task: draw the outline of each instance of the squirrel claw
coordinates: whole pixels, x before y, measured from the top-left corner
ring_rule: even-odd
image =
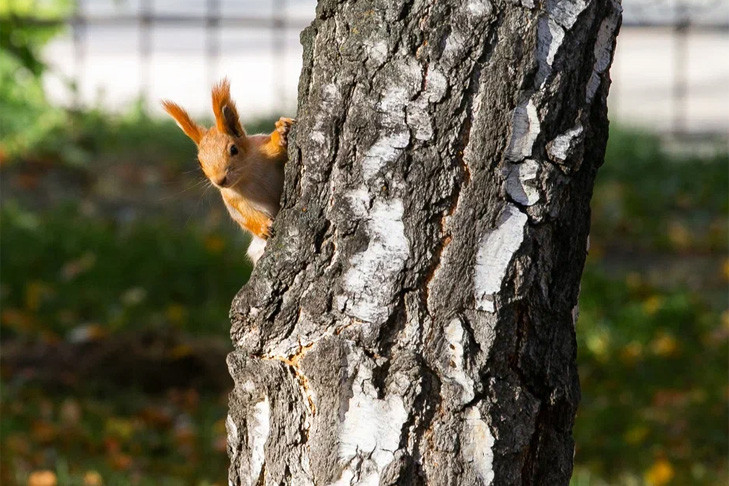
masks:
[[[279,135],[280,145],[285,147],[287,144],[287,137],[291,127],[295,123],[295,119],[282,117],[275,123],[275,128]]]

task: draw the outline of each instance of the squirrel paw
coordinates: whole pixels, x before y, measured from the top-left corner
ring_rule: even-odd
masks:
[[[287,145],[287,137],[289,133],[291,127],[295,122],[295,120],[291,118],[281,117],[275,124],[276,131],[279,135],[279,143],[282,147]]]

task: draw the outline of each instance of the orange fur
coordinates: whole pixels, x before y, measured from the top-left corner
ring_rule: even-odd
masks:
[[[223,78],[217,85],[213,87],[212,94],[212,105],[213,111],[216,121],[216,127],[220,132],[225,133],[228,131],[226,121],[223,113],[223,109],[226,105],[232,112],[235,120],[239,120],[239,116],[236,107],[235,103],[230,97],[230,84],[227,78]],[[235,126],[239,133],[244,133],[243,129],[239,121]]]
[[[163,100],[162,103],[163,107],[167,113],[171,115],[178,125],[188,137],[192,139],[199,146],[204,131],[203,128],[194,123],[186,111],[177,104],[167,100]]]
[[[286,156],[287,149],[285,137],[288,135],[288,127],[293,123],[293,119],[281,117],[275,124],[275,130],[270,135],[270,139],[267,143],[263,145],[262,149],[266,154],[272,158],[283,156]]]
[[[240,224],[243,228],[247,230],[259,238],[266,239],[270,236],[270,227],[272,223],[272,219],[260,211],[255,210],[248,202],[245,198],[240,197],[230,196],[223,194],[224,200],[236,210],[241,219]]]

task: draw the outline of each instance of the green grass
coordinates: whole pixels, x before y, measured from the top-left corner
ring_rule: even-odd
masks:
[[[227,310],[234,294],[246,279],[251,268],[245,258],[244,238],[234,238],[218,229],[208,230],[200,225],[190,224],[180,228],[157,218],[148,218],[128,224],[86,215],[73,205],[41,211],[30,211],[13,202],[6,202],[0,211],[2,247],[2,323],[4,337],[51,338],[67,338],[80,326],[95,325],[107,333],[155,328],[176,328],[182,332],[225,336],[228,328]]]
[[[593,200],[591,249],[583,276],[577,330],[582,399],[575,424],[576,451],[574,485],[634,484],[722,485],[728,474],[728,402],[727,373],[729,325],[727,286],[729,263],[727,256],[727,216],[729,212],[729,156],[720,150],[709,156],[680,156],[663,151],[659,138],[634,130],[612,129],[605,162],[598,175]]]
[[[697,295],[683,290],[662,290],[648,284],[635,274],[627,275],[623,281],[607,278],[595,266],[588,266],[583,277],[578,328],[578,359],[582,390],[582,397],[575,428],[577,466],[602,479],[647,475],[657,463],[671,464],[675,484],[719,484],[727,473],[727,375],[729,322]]]
[[[226,395],[204,395],[193,389],[171,390],[154,396],[124,389],[113,396],[100,396],[87,392],[80,394],[50,394],[37,387],[4,387],[2,431],[2,484],[26,484],[30,472],[43,469],[53,470],[62,486],[84,485],[83,477],[92,471],[100,474],[106,486],[125,485],[192,485],[225,484],[228,463],[225,451],[225,419],[227,407]]]
[[[658,138],[639,131],[618,128],[611,131],[605,163],[599,171],[593,199],[593,221],[592,240],[603,246],[626,247],[651,252],[664,251],[681,252],[727,252],[727,215],[729,211],[729,155],[725,149],[709,156],[688,155],[682,156],[668,154],[662,148]]]

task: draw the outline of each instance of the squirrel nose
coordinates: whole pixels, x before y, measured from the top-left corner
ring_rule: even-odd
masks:
[[[220,186],[221,187],[226,187],[229,181],[227,175],[226,175],[221,178],[220,178],[216,181],[216,185]]]

